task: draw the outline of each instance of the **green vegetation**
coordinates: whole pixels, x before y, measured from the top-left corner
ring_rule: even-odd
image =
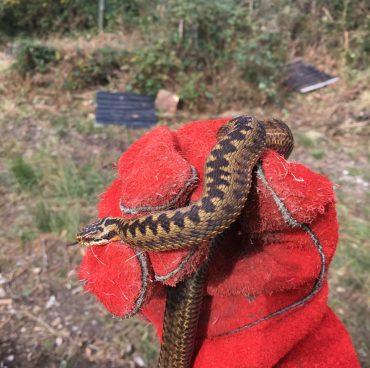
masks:
[[[316,159],[320,159],[319,160],[324,158],[325,157],[325,153],[324,150],[320,149],[316,149],[311,152],[312,157]]]
[[[90,0],[51,0],[47,1],[41,0],[3,0],[0,4],[0,31],[8,35],[31,34],[41,35],[45,32],[69,32],[77,30],[90,29],[95,26],[97,10],[97,2]]]
[[[65,232],[69,239],[73,239],[74,234],[78,228],[78,224],[81,222],[80,215],[80,208],[77,206],[72,207],[63,205],[60,205],[59,208],[52,208],[49,201],[41,201],[37,203],[33,216],[37,230],[43,233],[52,233],[60,235]]]
[[[13,175],[16,182],[21,189],[29,189],[33,187],[38,183],[40,175],[34,167],[25,161],[23,157],[19,155],[13,159],[10,163],[10,170]]]
[[[65,88],[72,90],[82,89],[96,85],[104,85],[108,84],[115,70],[119,70],[124,63],[125,57],[127,57],[127,52],[113,49],[109,47],[104,47],[93,51],[91,54],[86,54],[79,50],[73,67],[65,82]]]
[[[102,192],[104,187],[112,178],[113,173],[101,175],[92,164],[78,165],[67,160],[53,158],[48,151],[41,151],[35,153],[30,159],[26,159],[21,156],[16,156],[9,164],[9,169],[12,175],[15,185],[13,189],[21,192],[23,196],[32,198],[34,204],[28,209],[28,213],[33,219],[33,223],[28,231],[23,233],[22,240],[27,241],[29,237],[33,237],[35,231],[60,234],[67,238],[72,239],[79,225],[89,216],[83,215],[85,211],[81,207],[92,206],[96,203],[98,194]]]
[[[39,42],[31,41],[24,41],[19,44],[14,65],[14,67],[23,77],[28,73],[34,74],[35,73],[44,73],[48,71],[50,64],[56,62],[58,59],[58,53],[56,49],[52,47],[46,46]]]
[[[74,117],[73,118],[67,115],[63,114],[57,114],[50,117],[50,122],[52,126],[56,129],[56,132],[59,137],[62,137],[72,130],[83,134],[102,133],[104,130],[106,134],[108,131],[103,127],[96,124],[90,119],[85,118],[80,116]]]
[[[28,190],[32,188],[33,192],[37,192],[42,191],[43,197],[66,198],[83,198],[90,202],[94,203],[96,200],[95,194],[100,192],[104,186],[105,180],[96,172],[91,164],[80,166],[76,166],[75,162],[70,162],[52,157],[48,152],[42,151],[34,154],[32,159],[27,160],[20,156],[15,157],[10,163],[9,167],[15,181],[21,190]]]
[[[306,148],[309,148],[315,145],[315,141],[311,138],[305,135],[299,135],[298,138],[299,144]]]
[[[330,304],[337,312],[354,338],[360,359],[364,363],[363,367],[369,367],[367,357],[370,352],[367,340],[366,335],[370,330],[370,325],[368,317],[368,309],[369,303],[367,299],[370,294],[370,278],[369,274],[370,264],[370,259],[369,255],[370,247],[370,230],[368,225],[368,221],[354,215],[349,211],[350,205],[337,205],[339,219],[341,224],[340,235],[340,239],[335,257],[331,266],[331,291]],[[362,331],[358,337],[356,331]]]
[[[173,1],[155,18],[148,18],[140,25],[149,45],[136,53],[132,67],[134,76],[132,85],[135,91],[151,94],[155,94],[160,87],[167,86],[174,86],[178,89],[180,96],[193,107],[196,100],[205,101],[209,98],[213,97],[219,80],[225,70],[233,71],[228,77],[242,84],[253,86],[254,90],[253,95],[257,95],[259,99],[264,100],[275,97],[276,92],[275,85],[278,80],[281,68],[285,61],[286,41],[287,34],[279,34],[278,30],[265,26],[265,31],[262,35],[260,31],[263,25],[251,17],[250,8],[234,0],[221,2],[197,1],[189,2]],[[144,14],[147,9],[141,9]]]
[[[157,337],[149,330],[145,330],[141,337],[140,345],[140,349],[146,362],[153,362],[157,361],[158,357],[158,353],[159,349]]]
[[[141,42],[135,49],[123,51],[105,47],[88,52],[78,51],[63,86],[68,89],[77,90],[98,84],[107,85],[121,69],[125,69],[126,87],[136,92],[153,95],[161,88],[172,88],[183,98],[188,107],[201,110],[211,98],[242,100],[246,99],[258,103],[264,103],[280,100],[280,85],[283,66],[291,55],[289,51],[294,49],[296,55],[301,55],[303,51],[319,43],[324,51],[343,63],[365,69],[368,65],[366,57],[370,48],[370,36],[369,19],[363,14],[370,13],[369,3],[365,1],[339,0],[328,2],[322,0],[312,3],[304,1],[260,2],[247,3],[239,0],[214,1],[196,0],[185,2],[178,0],[158,0],[149,3],[138,0],[124,1],[113,0],[107,2],[106,17],[106,27],[110,30],[122,30],[140,35]],[[39,0],[7,0],[0,9],[0,34],[9,34],[15,31],[41,34],[46,30],[57,30],[61,32],[73,32],[80,31],[94,33],[96,28],[97,1],[85,1],[55,0],[47,2]],[[17,59],[18,70],[22,74],[29,72],[45,72],[50,64],[58,60],[58,53],[45,46],[26,45],[18,50]]]
[[[129,86],[129,89],[146,94],[155,95],[158,90],[172,77],[170,76],[179,73],[179,60],[174,52],[166,53],[167,48],[164,44],[158,43],[150,48],[139,49],[132,54],[131,65],[132,80]]]

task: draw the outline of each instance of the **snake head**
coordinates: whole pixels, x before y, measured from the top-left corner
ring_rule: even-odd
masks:
[[[121,240],[117,228],[116,224],[118,219],[106,217],[93,223],[86,226],[79,231],[76,235],[76,240],[82,245],[88,246],[95,245],[105,245],[113,241]]]

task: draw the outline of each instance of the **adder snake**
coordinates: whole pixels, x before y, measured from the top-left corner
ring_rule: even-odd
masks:
[[[131,220],[121,218],[107,217],[85,227],[75,236],[81,245],[104,245],[110,242],[119,240],[132,247],[148,251],[165,251],[200,245],[201,241],[213,240],[212,253],[220,235],[237,219],[246,203],[252,180],[252,171],[265,149],[273,149],[287,158],[293,148],[293,137],[286,124],[276,119],[261,121],[249,116],[240,116],[223,125],[219,130],[217,136],[218,141],[210,153],[205,165],[204,193],[201,199],[182,208],[162,211]],[[192,277],[180,283],[174,288],[168,288],[163,340],[159,363],[161,367],[190,368],[207,267],[212,258],[210,254],[205,262]]]

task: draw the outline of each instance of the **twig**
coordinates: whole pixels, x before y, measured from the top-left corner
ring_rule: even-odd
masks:
[[[43,327],[51,334],[58,337],[61,336],[69,340],[71,340],[71,336],[67,333],[63,331],[58,331],[56,330],[47,323],[41,318],[32,314],[32,313],[26,310],[22,310],[19,312],[28,318],[36,322]]]

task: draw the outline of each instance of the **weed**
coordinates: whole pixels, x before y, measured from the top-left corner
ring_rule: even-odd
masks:
[[[36,168],[26,161],[23,157],[19,155],[13,159],[10,163],[10,170],[15,180],[19,187],[23,190],[28,190],[32,188],[39,182],[40,178],[40,173]]]
[[[80,0],[65,0],[55,1],[33,0],[6,0],[0,2],[0,31],[10,35],[15,35],[20,33],[29,34],[40,34],[51,30],[59,32],[69,32],[76,29],[90,29],[96,26],[96,17],[98,4],[96,2]],[[109,14],[117,10],[120,1],[116,0],[116,5],[114,0],[110,0]]]
[[[101,133],[104,127],[94,124],[92,119],[87,118],[80,116],[69,116],[65,114],[61,114],[63,115],[58,115],[51,117],[50,122],[52,126],[56,128],[59,136],[62,136],[72,130],[76,130],[79,133],[86,134],[97,133]]]
[[[48,352],[49,351],[53,349],[54,347],[55,342],[54,339],[48,339],[44,340],[41,346],[42,351]]]
[[[366,222],[363,221],[365,220],[359,219],[354,217],[349,221],[343,225],[345,228],[347,233],[351,234],[352,235],[356,235],[356,238],[361,242],[366,240],[370,238],[370,228]]]
[[[70,73],[67,77],[64,85],[66,89],[75,90],[86,88],[95,85],[107,85],[113,76],[114,71],[119,70],[121,66],[125,63],[125,59],[128,57],[128,53],[123,50],[116,50],[109,47],[104,47],[94,51],[92,54],[85,54],[80,51],[77,56],[77,61]]]
[[[72,162],[67,162],[59,159],[51,159],[44,153],[40,153],[39,162],[42,167],[43,180],[40,184],[45,198],[71,199],[82,198],[90,203],[95,203],[97,194],[101,192],[104,187],[104,185],[109,178],[107,178],[94,168],[92,164],[87,164],[79,166]]]
[[[348,170],[348,175],[352,176],[356,176],[361,177],[368,181],[370,180],[370,175],[369,170],[366,169],[368,168],[360,167],[349,167]]]
[[[191,110],[195,108],[200,106],[205,97],[208,97],[209,93],[206,88],[201,73],[191,73],[190,75],[184,74],[180,75],[179,78],[180,90],[179,94],[181,99],[185,102],[185,106]]]
[[[314,146],[314,140],[309,137],[305,135],[298,135],[298,139],[300,144],[301,145],[306,148],[308,148]]]
[[[362,361],[367,361],[367,357],[370,352],[367,342],[366,337],[370,330],[370,326],[368,322],[368,314],[369,302],[366,297],[370,292],[370,280],[368,271],[370,268],[370,242],[369,244],[370,230],[367,223],[364,219],[352,215],[351,206],[339,205],[337,207],[339,219],[341,224],[339,242],[336,255],[331,266],[331,292],[330,303],[340,315],[354,339],[357,351]],[[360,335],[357,331],[363,331]]]
[[[60,114],[62,115],[56,115],[51,117],[50,121],[51,125],[59,130],[68,130],[71,128],[72,124],[72,120],[65,114]]]
[[[256,28],[252,33],[253,37],[240,39],[239,44],[235,51],[234,56],[245,80],[257,88],[267,100],[275,99],[277,93],[276,88],[277,83],[281,77],[281,69],[285,62],[285,54],[286,46],[283,37],[278,32],[264,32],[260,33]]]
[[[84,207],[88,208],[96,203],[97,195],[102,192],[107,182],[112,179],[113,173],[108,172],[103,174],[90,163],[79,165],[61,158],[53,158],[48,151],[42,151],[35,153],[27,162],[20,154],[9,163],[9,170],[17,185],[13,188],[18,188],[24,191],[24,198],[32,197],[34,204],[28,207],[33,220],[33,225],[28,223],[15,230],[23,245],[35,238],[38,232],[51,232],[63,237],[71,239],[82,222],[91,220],[84,215]]]
[[[318,148],[314,150],[311,153],[311,155],[313,158],[321,160],[322,159],[325,157],[325,153],[324,150]]]
[[[14,263],[9,261],[8,259],[3,256],[0,259],[0,271],[1,273],[10,272],[12,270],[14,270]]]
[[[34,291],[32,286],[28,285],[24,285],[21,290],[22,290],[21,293],[23,297],[27,297],[26,298],[31,296],[33,292]]]
[[[24,76],[29,73],[31,74],[38,73],[44,73],[48,71],[50,64],[55,62],[59,60],[59,55],[56,49],[52,47],[44,45],[34,41],[24,41],[20,43],[16,56],[14,67],[22,76]]]
[[[146,330],[142,336],[141,340],[140,349],[142,352],[144,357],[147,362],[153,362],[157,360],[158,354],[157,338],[155,336],[152,331]]]
[[[168,52],[168,46],[162,42],[158,42],[153,46],[148,48],[140,49],[135,52],[130,60],[130,63],[132,68],[131,75],[132,75],[131,82],[128,86],[128,89],[131,90],[148,95],[155,95],[160,88],[164,87],[165,83],[174,75],[178,72],[179,61],[174,51]]]
[[[66,162],[59,159],[52,159],[47,152],[40,152],[33,157],[33,165],[26,161],[22,156],[18,156],[10,162],[10,170],[18,186],[23,190],[37,189],[42,192],[44,197],[61,198],[83,198],[90,202],[96,201],[96,195],[101,192],[107,180],[89,163],[78,168],[74,162]]]
[[[38,160],[43,179],[39,182],[38,186],[42,195],[35,198],[37,202],[33,215],[35,225],[40,232],[52,232],[60,235],[63,231],[70,237],[75,233],[81,222],[81,206],[96,203],[97,194],[102,192],[105,184],[110,179],[110,175],[103,175],[99,172],[90,164],[79,166],[71,162],[59,159],[51,159],[46,153],[42,152],[39,155]]]
[[[49,232],[54,233],[58,235],[65,233],[70,237],[75,234],[79,226],[80,222],[80,210],[78,205],[70,206],[62,205],[56,206],[58,205],[51,206],[52,201],[40,200],[37,204],[34,213],[34,218],[37,228],[40,232],[49,233]]]
[[[29,229],[25,230],[23,229],[21,232],[20,239],[22,243],[23,248],[24,246],[27,242],[31,241],[37,237],[37,231],[36,233],[33,229]]]
[[[349,167],[348,170],[348,175],[355,177],[358,176],[363,176],[365,174],[364,169],[356,167]]]

